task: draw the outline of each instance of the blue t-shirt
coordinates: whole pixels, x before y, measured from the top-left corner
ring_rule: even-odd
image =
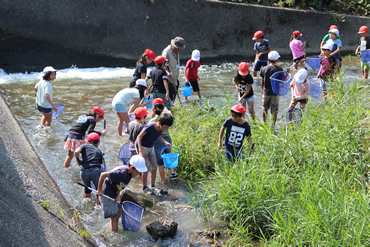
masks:
[[[132,177],[132,175],[128,173],[128,167],[124,165],[122,166],[117,167],[110,171],[110,177],[106,178],[104,181],[102,188],[104,194],[114,199],[115,199],[118,194],[122,190],[127,186],[130,181]]]
[[[330,39],[325,43],[332,45],[332,51],[330,52],[335,52],[339,46],[341,49],[342,45],[341,40],[339,39],[334,40]],[[336,59],[339,59],[340,57],[340,53],[338,53],[332,56],[332,57]]]
[[[260,53],[265,52],[269,49],[267,48],[270,47],[270,44],[268,40],[264,39],[261,43],[256,42],[254,46],[254,50],[258,50]],[[265,54],[259,57],[257,61],[263,62],[267,62],[268,60],[268,54],[269,53]]]
[[[145,126],[142,131],[146,132],[146,134],[141,140],[142,147],[143,146],[149,148],[153,147],[154,145],[155,140],[161,135],[163,131],[161,129],[160,131],[156,130],[155,126],[155,122],[151,122],[146,125]]]
[[[250,126],[249,126],[248,122],[245,121],[243,124],[239,124],[236,122],[231,118],[227,118],[223,125],[227,130],[226,129],[225,146],[226,148],[229,152],[234,153],[234,148],[236,152],[242,148],[243,141],[245,137],[247,137],[251,136]]]

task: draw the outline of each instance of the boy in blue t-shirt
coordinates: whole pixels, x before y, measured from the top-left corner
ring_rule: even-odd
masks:
[[[227,118],[220,130],[218,141],[218,149],[222,150],[222,139],[225,129],[227,129],[226,134],[224,145],[225,145],[225,153],[228,160],[232,162],[236,162],[240,158],[244,159],[244,155],[242,149],[243,141],[246,136],[252,151],[252,141],[250,127],[247,121],[241,118],[245,114],[246,110],[243,106],[235,105],[230,109],[232,118]]]
[[[254,46],[254,50],[256,50],[256,55],[255,60],[253,64],[253,77],[257,77],[257,72],[260,71],[260,68],[266,66],[268,63],[268,54],[271,50],[271,48],[270,44],[268,40],[264,39],[264,35],[262,31],[257,31],[254,35],[253,40],[257,40]]]
[[[339,31],[336,29],[332,29],[329,31],[330,37],[330,39],[325,43],[332,46],[332,49],[330,55],[331,56],[335,59],[337,66],[338,72],[341,66],[340,60],[341,61],[340,53],[339,53],[342,46],[341,40],[337,38],[339,34]]]
[[[165,144],[167,148],[171,148],[173,146],[168,142],[161,136],[162,132],[167,130],[173,123],[173,118],[171,114],[165,113],[159,117],[158,121],[153,122],[146,125],[137,138],[137,144],[139,155],[145,158],[145,164],[148,170],[151,171],[151,176],[150,180],[151,184],[150,190],[147,186],[147,172],[144,172],[141,178],[142,178],[143,187],[142,189],[144,193],[151,195],[155,192],[160,193],[162,190],[155,187],[155,183],[157,166],[156,156],[153,151],[154,144],[155,140],[159,140]]]

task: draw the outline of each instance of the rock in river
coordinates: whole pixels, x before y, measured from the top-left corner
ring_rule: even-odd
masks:
[[[146,228],[148,232],[153,238],[153,239],[157,240],[160,238],[162,239],[168,237],[173,237],[176,235],[177,231],[178,224],[171,219],[166,217],[161,217],[150,224],[146,226]]]

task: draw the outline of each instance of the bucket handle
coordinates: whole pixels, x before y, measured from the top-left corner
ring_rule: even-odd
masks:
[[[161,155],[162,158],[163,153],[166,148],[167,147],[163,148],[163,150],[162,150],[160,155]],[[180,151],[174,146],[172,144],[173,149],[174,147],[178,152],[180,156]]]
[[[184,86],[186,82],[187,84],[187,81],[184,81],[184,82],[181,87],[182,89]],[[190,86],[192,85],[188,86],[186,87],[192,87]],[[190,82],[189,83],[190,85]]]

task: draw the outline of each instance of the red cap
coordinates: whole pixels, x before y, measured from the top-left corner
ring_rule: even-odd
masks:
[[[94,112],[100,115],[104,118],[104,110],[102,108],[95,106],[97,107],[93,107],[92,110]]]
[[[146,49],[144,53],[146,56],[153,60],[155,59],[155,55],[153,51],[149,49]]]
[[[337,29],[338,31],[338,27],[335,25],[331,25],[329,29],[329,31],[333,29]]]
[[[252,40],[255,40],[262,37],[263,36],[264,36],[263,32],[262,31],[258,31],[254,33],[254,38],[253,36]]]
[[[145,116],[151,113],[149,112],[143,107],[139,107],[135,109],[134,113],[135,117],[139,117],[140,118]]]
[[[155,98],[153,101],[153,105],[155,105],[159,104],[164,105],[164,103],[163,99],[159,98]]]
[[[238,71],[240,75],[244,75],[242,76],[248,75],[249,71],[249,65],[245,62],[241,62],[239,65],[239,71]]]
[[[240,113],[243,115],[246,113],[246,110],[243,106],[239,105],[234,105],[231,109],[232,111]]]
[[[303,35],[297,30],[298,31],[294,31],[293,34],[294,36],[298,36],[299,37]]]
[[[366,26],[361,26],[358,33],[360,33],[358,34],[364,33],[368,31],[368,27]]]
[[[168,60],[162,56],[157,56],[154,60],[156,64],[159,64],[164,62]]]
[[[100,141],[100,137],[98,133],[94,132],[93,132],[89,134],[87,138],[87,140],[88,142],[93,141]]]

